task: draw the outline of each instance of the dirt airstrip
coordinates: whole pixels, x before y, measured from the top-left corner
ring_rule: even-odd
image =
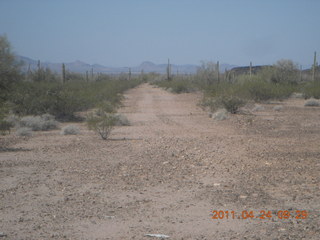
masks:
[[[129,119],[131,126],[116,127],[107,141],[101,140],[94,132],[88,131],[84,123],[74,123],[81,127],[81,135],[60,136],[60,130],[37,132],[29,139],[15,137],[13,133],[1,138],[2,150],[0,154],[0,239],[138,239],[153,239],[148,234],[164,234],[175,240],[228,239],[320,239],[320,177],[320,108],[304,106],[304,99],[289,99],[280,103],[263,104],[264,110],[246,114],[236,114],[223,121],[215,121],[196,104],[201,97],[199,93],[173,94],[147,84],[143,84],[127,92],[120,112]],[[283,105],[279,112],[273,110],[274,105]],[[212,211],[223,211],[218,215]]]

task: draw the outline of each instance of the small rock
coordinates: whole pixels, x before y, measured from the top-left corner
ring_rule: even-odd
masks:
[[[5,233],[1,232],[0,233],[0,237],[6,237],[7,235]]]
[[[162,239],[165,238],[169,238],[169,236],[161,234],[146,234],[145,236],[151,237],[162,238]]]

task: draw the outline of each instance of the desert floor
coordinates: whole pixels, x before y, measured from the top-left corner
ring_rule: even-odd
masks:
[[[119,111],[129,119],[131,126],[115,127],[108,141],[103,141],[93,132],[86,129],[85,123],[73,123],[81,127],[80,135],[61,135],[59,130],[35,133],[32,137],[27,139],[15,136],[14,132],[1,138],[2,149],[0,153],[0,232],[6,234],[1,239],[139,239],[153,239],[145,234],[164,234],[175,240],[230,239],[320,239],[320,108],[304,106],[304,99],[289,99],[283,102],[263,104],[264,110],[250,114],[236,114],[223,121],[215,121],[197,104],[201,98],[200,93],[174,94],[146,84],[126,92],[122,107]],[[211,219],[216,216],[212,211],[224,211],[224,216],[220,213],[220,219]],[[279,112],[272,109],[277,105],[284,106]],[[289,219],[279,211],[290,211]],[[253,211],[253,217],[248,217],[249,211]],[[304,210],[309,215],[304,219]]]

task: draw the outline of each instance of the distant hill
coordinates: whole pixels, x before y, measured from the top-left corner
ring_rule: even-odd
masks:
[[[98,64],[91,65],[87,63],[78,60],[70,63],[65,63],[66,69],[71,72],[84,73],[87,71],[91,71],[92,68],[95,73],[117,74],[130,71],[128,67],[109,67]],[[141,71],[147,73],[152,72],[164,74],[167,68],[167,64],[156,64],[150,61],[146,61],[137,66],[131,67],[131,73],[141,73]],[[196,65],[189,64],[181,65],[172,64],[171,67],[172,75],[177,73],[182,74],[194,74],[200,66]],[[25,73],[28,69],[33,70],[37,70],[38,66],[38,61],[27,57],[21,56],[17,56],[17,61],[22,61],[23,63],[22,69]],[[55,72],[61,72],[62,63],[41,62],[40,65],[44,68],[48,68]],[[220,64],[220,71],[223,72],[232,68],[236,66],[233,65],[225,64]]]

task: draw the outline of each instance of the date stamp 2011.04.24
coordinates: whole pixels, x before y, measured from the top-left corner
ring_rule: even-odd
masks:
[[[211,213],[212,219],[273,219],[271,218],[286,219],[294,218],[297,219],[306,219],[308,216],[308,211],[304,210],[281,210],[277,211],[265,210],[260,210],[256,211],[252,210],[245,210],[237,212],[238,211],[228,210],[213,210]]]

